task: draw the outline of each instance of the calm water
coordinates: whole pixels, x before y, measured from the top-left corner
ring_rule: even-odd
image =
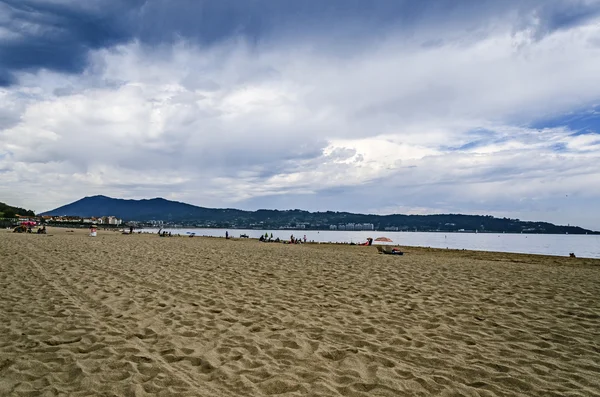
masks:
[[[252,238],[258,238],[266,232],[277,238],[289,240],[292,233],[296,238],[306,236],[308,241],[322,242],[355,243],[365,242],[367,237],[376,238],[382,236],[390,237],[397,245],[488,251],[568,256],[570,252],[574,252],[577,257],[600,258],[600,235],[522,234],[464,233],[389,232],[357,231],[341,231],[259,230],[229,229],[230,236],[235,237],[245,234]],[[194,232],[198,236],[207,236],[224,237],[227,229],[163,229],[172,233],[184,235]],[[156,233],[159,229],[143,229],[144,232]]]

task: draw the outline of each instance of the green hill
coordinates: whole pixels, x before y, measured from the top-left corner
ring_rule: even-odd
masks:
[[[18,207],[14,207],[0,201],[0,218],[13,218],[17,215],[26,216],[35,216],[34,210],[33,211]]]
[[[40,215],[92,217],[113,215],[126,221],[136,221],[140,222],[162,220],[165,225],[174,223],[189,226],[268,229],[291,228],[322,230],[338,225],[359,224],[372,224],[374,229],[379,230],[459,232],[464,231],[480,232],[584,234],[596,232],[575,226],[562,226],[544,222],[530,222],[506,218],[496,218],[491,216],[452,214],[424,215],[404,215],[400,214],[388,215],[359,214],[344,212],[311,212],[299,210],[266,210],[248,211],[224,208],[206,208],[159,198],[140,200],[132,200],[116,199],[104,196],[95,196],[84,198],[72,203],[44,213]]]

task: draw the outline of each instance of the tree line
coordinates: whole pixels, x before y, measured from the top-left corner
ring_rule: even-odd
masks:
[[[17,215],[34,217],[36,215],[34,211],[18,207],[14,207],[0,201],[0,218],[15,218]]]

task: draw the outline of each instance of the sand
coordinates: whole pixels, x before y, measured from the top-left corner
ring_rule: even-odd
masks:
[[[19,235],[0,231],[0,395],[5,396],[408,396],[600,396],[600,261],[525,255],[406,248],[406,256],[379,255],[374,247],[322,245],[289,245],[211,238],[160,238],[154,235],[124,235],[100,230],[97,238],[90,238],[83,230],[70,233],[56,228],[47,235]]]

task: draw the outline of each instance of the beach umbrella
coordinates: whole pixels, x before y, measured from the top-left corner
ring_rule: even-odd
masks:
[[[374,241],[381,242],[393,242],[390,238],[384,237],[379,237],[374,240]]]

